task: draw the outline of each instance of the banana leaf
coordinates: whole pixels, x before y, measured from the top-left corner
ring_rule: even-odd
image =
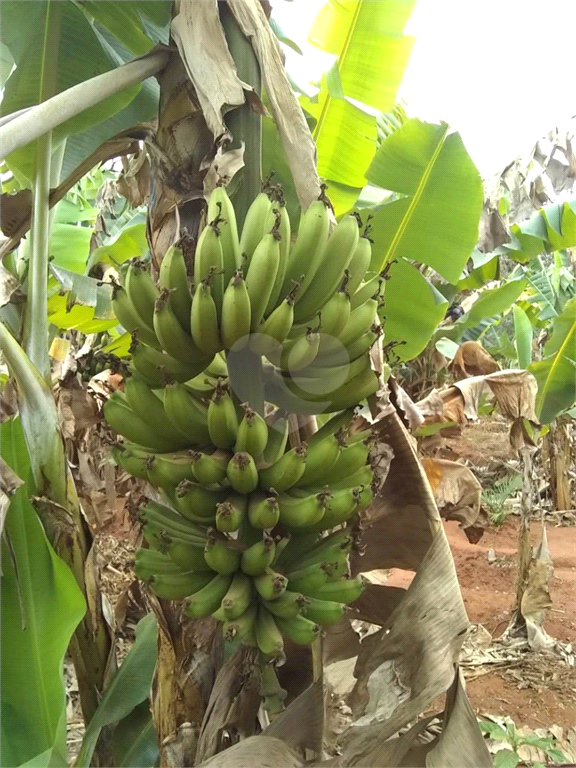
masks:
[[[139,623],[136,630],[136,641],[104,693],[98,708],[86,729],[79,755],[75,763],[78,768],[88,768],[101,730],[105,726],[123,720],[142,702],[147,699],[156,662],[156,617],[151,613],[144,617]],[[141,723],[143,730],[147,728],[147,723]]]
[[[571,299],[566,304],[563,312],[554,320],[552,334],[544,347],[542,360],[531,364],[528,369],[535,377],[538,383],[538,392],[536,402],[536,412],[542,424],[548,424],[564,411],[568,409],[575,403],[576,354],[575,350],[576,336],[576,299]]]
[[[53,550],[30,500],[35,491],[31,477],[30,463],[19,419],[10,419],[1,424],[2,456],[7,463],[25,482],[12,497],[6,520],[6,537],[2,540],[1,622],[1,674],[1,765],[6,766],[30,765],[39,767],[67,765],[66,748],[66,700],[62,669],[64,656],[72,634],[85,613],[85,603],[71,571]]]
[[[403,196],[391,202],[386,202],[374,209],[371,236],[374,240],[372,269],[378,269],[395,258],[402,257],[425,263],[432,267],[449,282],[456,283],[477,241],[479,221],[483,204],[483,190],[480,176],[457,133],[450,133],[447,124],[430,124],[411,118],[382,142],[366,174],[368,181],[377,186]]]
[[[322,50],[337,56],[337,71],[342,90],[333,88],[329,80],[324,78],[320,92],[313,100],[303,97],[300,104],[316,118],[313,137],[317,144],[319,174],[328,180],[358,189],[364,186],[364,174],[373,156],[377,138],[376,115],[394,108],[396,94],[406,68],[413,44],[413,38],[403,35],[403,31],[415,5],[414,0],[401,0],[377,3],[370,0],[345,0],[339,3],[332,0],[322,8],[311,29],[309,37],[311,43]]]

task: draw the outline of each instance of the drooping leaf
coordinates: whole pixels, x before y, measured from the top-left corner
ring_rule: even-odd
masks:
[[[531,361],[532,353],[532,326],[528,317],[521,307],[515,305],[513,309],[515,340],[515,344],[517,355],[518,367],[523,368],[527,368]]]
[[[528,221],[512,225],[510,229],[512,236],[512,242],[504,245],[503,249],[509,254],[511,258],[521,263],[526,263],[538,255],[545,252],[549,253],[563,249],[576,246],[576,199],[544,207],[534,214]]]
[[[124,227],[117,236],[113,238],[107,243],[94,250],[90,255],[86,268],[87,273],[95,265],[102,262],[110,264],[115,266],[133,258],[140,258],[146,254],[148,250],[148,246],[146,238],[146,228],[144,223],[139,223]]]
[[[119,721],[126,717],[134,708],[148,697],[153,673],[156,662],[156,618],[151,612],[139,622],[136,632],[136,641],[104,693],[97,709],[85,732],[80,752],[75,764],[79,768],[88,768],[101,729],[105,726]]]
[[[86,268],[86,263],[89,253],[90,242],[93,232],[91,227],[79,226],[63,223],[55,223],[51,230],[49,254],[55,265],[71,271],[83,274]]]
[[[73,291],[76,303],[87,306],[96,308],[98,318],[106,318],[111,319],[113,315],[111,307],[112,293],[110,284],[103,284],[94,278],[64,269],[51,263],[49,268],[64,290]]]
[[[6,530],[15,560],[15,564],[3,539],[2,548],[1,607],[2,611],[1,634],[2,645],[1,662],[2,679],[1,694],[1,763],[5,766],[66,766],[66,704],[62,664],[72,634],[85,613],[84,599],[69,568],[54,552],[29,498],[34,492],[30,474],[30,463],[19,419],[10,419],[1,424],[2,457],[17,474],[28,481],[13,494],[7,515]]]
[[[566,303],[563,313],[556,318],[553,325],[552,335],[544,347],[542,360],[533,363],[527,368],[535,377],[538,383],[538,393],[536,403],[536,412],[542,424],[548,424],[561,413],[572,406],[575,400],[576,356],[575,348],[576,338],[576,299],[572,299]]]
[[[136,56],[145,55],[154,45],[154,41],[145,34],[139,11],[139,2],[131,0],[131,2],[112,5],[108,2],[102,2],[102,0],[84,0],[82,7],[85,13],[110,31],[114,36],[118,38],[129,51]]]
[[[448,134],[448,126],[444,123],[437,125],[411,118],[381,144],[366,175],[371,184],[407,196],[375,208],[371,237],[374,241],[373,252],[373,268],[380,269],[382,265],[399,256],[428,264],[451,283],[457,282],[477,240],[479,221],[483,204],[483,190],[480,176],[457,133]]]
[[[401,360],[409,360],[414,358],[425,348],[438,324],[444,317],[448,303],[426,280],[422,274],[412,265],[402,258],[390,268],[390,280],[386,282],[384,314],[384,344],[394,341],[405,342],[402,346],[395,347],[394,351]]]
[[[42,0],[32,3],[23,3],[18,0],[6,0],[2,5],[4,41],[15,61],[16,67],[7,81],[0,111],[4,115],[38,103],[48,95],[52,95],[110,69],[118,64],[103,47],[94,29],[76,4],[68,1],[55,3]],[[66,136],[82,131],[97,123],[101,123],[127,106],[140,91],[141,87],[138,83],[110,97],[59,126],[53,133],[53,148],[57,147]],[[29,145],[12,153],[7,159],[8,165],[28,180],[32,177],[34,162],[34,145]],[[41,93],[52,79],[52,94]]]

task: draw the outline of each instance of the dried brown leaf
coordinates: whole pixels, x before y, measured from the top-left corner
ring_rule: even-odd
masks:
[[[550,593],[550,581],[554,572],[553,562],[548,548],[546,527],[542,523],[541,530],[541,541],[534,553],[530,564],[527,583],[521,599],[520,610],[526,624],[528,642],[531,648],[538,649],[546,648],[550,645],[551,640],[541,625],[552,605]]]
[[[442,517],[448,520],[457,520],[464,529],[475,524],[479,516],[482,492],[482,487],[470,469],[456,462],[443,459],[427,458],[422,458],[421,461],[433,491],[436,502]]]
[[[273,737],[259,735],[250,737],[232,746],[199,765],[199,768],[297,768],[303,765],[302,759],[281,740]]]
[[[265,90],[269,100],[271,112],[278,128],[299,201],[304,211],[319,195],[320,186],[316,168],[316,148],[303,112],[285,73],[277,40],[271,29],[259,0],[228,0],[228,4],[244,34],[252,44],[260,65]]]
[[[175,7],[176,12],[171,25],[171,33],[175,41],[186,71],[194,87],[207,125],[215,140],[219,140],[228,133],[223,117],[228,110],[245,102],[244,89],[251,87],[242,83],[238,77],[235,64],[228,47],[218,12],[218,4],[216,0],[204,0],[200,3],[185,2],[181,0],[177,0]]]
[[[511,420],[523,418],[538,424],[535,410],[535,403],[538,387],[536,379],[529,371],[518,369],[507,369],[490,375],[485,378],[486,383],[493,393],[500,411]]]
[[[226,662],[220,669],[213,686],[200,731],[196,755],[196,762],[203,762],[239,739],[253,735],[257,726],[257,714],[261,702],[260,691],[260,672],[256,662],[257,650],[250,647],[240,647]]]
[[[406,592],[404,588],[371,583],[366,586],[362,596],[352,604],[350,618],[353,618],[382,626],[387,623],[391,615],[397,608],[404,597]]]
[[[275,737],[280,739],[291,748],[306,758],[308,750],[317,754],[322,754],[324,722],[324,692],[322,680],[320,679],[315,682],[301,694],[282,712],[275,719],[263,732],[262,736]]]
[[[351,626],[349,618],[345,617],[337,623],[326,627],[326,632],[323,642],[323,664],[327,665],[356,656],[360,648],[360,641],[358,635]]]
[[[464,378],[472,376],[486,375],[499,370],[499,365],[494,359],[482,346],[479,342],[473,341],[466,341],[460,345],[454,357],[450,367],[456,378]]]

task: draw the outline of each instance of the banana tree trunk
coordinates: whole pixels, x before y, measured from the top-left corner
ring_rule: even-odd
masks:
[[[568,470],[574,463],[574,442],[570,433],[572,426],[567,420],[560,418],[550,425],[550,430],[546,435],[543,442],[543,464],[547,471],[552,500],[553,510],[567,510],[573,508],[574,502],[572,495],[571,480]]]

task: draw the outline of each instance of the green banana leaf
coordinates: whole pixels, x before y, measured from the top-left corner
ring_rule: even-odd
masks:
[[[575,401],[576,357],[575,347],[576,341],[576,299],[571,299],[566,303],[563,313],[554,319],[552,334],[546,343],[543,350],[543,359],[528,366],[528,370],[532,372],[538,383],[538,392],[536,400],[536,412],[542,424],[548,424],[564,411],[570,408]]]
[[[385,303],[382,313],[385,317],[383,321],[384,331],[384,344],[391,342],[405,342],[400,346],[394,347],[394,353],[403,361],[413,359],[426,347],[434,331],[445,315],[448,303],[413,265],[402,258],[390,268],[390,277],[385,286]]]
[[[4,0],[2,7],[2,38],[17,66],[6,82],[0,113],[4,115],[35,104],[52,95],[117,66],[130,58],[131,54],[127,50],[125,58],[120,57],[98,32],[77,4],[69,0],[37,0],[32,3],[24,3],[19,0]],[[68,136],[81,133],[66,151],[63,167],[65,173],[79,163],[100,143],[124,128],[152,116],[157,102],[158,85],[148,80],[144,87],[138,84],[115,94],[66,122],[53,131],[53,150]],[[33,177],[35,146],[31,144],[12,153],[7,159],[7,164],[24,184]],[[125,109],[139,96],[135,110]],[[99,2],[93,6],[105,6],[110,4]]]
[[[374,240],[372,269],[378,269],[395,258],[402,257],[425,263],[432,267],[449,282],[456,283],[477,241],[479,221],[483,205],[483,190],[481,178],[466,150],[458,133],[449,134],[449,127],[444,122],[438,125],[410,119],[381,143],[366,175],[367,180],[377,186],[403,196],[399,199],[375,207],[371,236]]]
[[[69,568],[53,551],[30,500],[34,490],[31,479],[30,463],[19,419],[9,419],[1,425],[2,457],[25,482],[12,497],[6,520],[6,540],[2,540],[1,621],[1,766],[35,766],[39,768],[67,765],[66,748],[66,703],[62,664],[71,636],[85,613],[84,599]]]
[[[532,341],[533,337],[532,326],[529,317],[520,306],[516,305],[513,308],[515,344],[518,366],[520,368],[527,368],[531,361],[532,355]]]
[[[527,263],[543,252],[549,253],[576,246],[576,200],[571,200],[542,208],[525,222],[510,226],[511,242],[503,245],[496,251],[506,253],[518,263]]]
[[[93,717],[86,729],[79,755],[75,763],[76,768],[88,768],[100,733],[103,727],[123,720],[142,702],[148,698],[153,674],[156,663],[156,618],[151,612],[141,620],[136,629],[136,641],[107,688]],[[145,722],[141,727],[146,728]]]
[[[316,120],[313,135],[318,148],[318,167],[320,175],[325,179],[359,189],[365,185],[364,174],[373,156],[377,138],[376,115],[393,109],[398,91],[413,45],[413,38],[403,35],[404,28],[415,6],[415,0],[397,0],[393,2],[374,2],[370,0],[330,0],[321,10],[312,27],[309,36],[310,42],[317,47],[338,57],[335,71],[323,80],[320,92],[313,100],[303,96],[301,103],[304,109],[312,114]],[[337,86],[333,81],[336,74]]]
[[[151,715],[149,701],[147,699],[134,708],[131,713],[124,718],[116,725],[112,738],[112,750],[114,758],[114,764],[116,768],[153,768],[157,765],[159,752],[158,742]]]

